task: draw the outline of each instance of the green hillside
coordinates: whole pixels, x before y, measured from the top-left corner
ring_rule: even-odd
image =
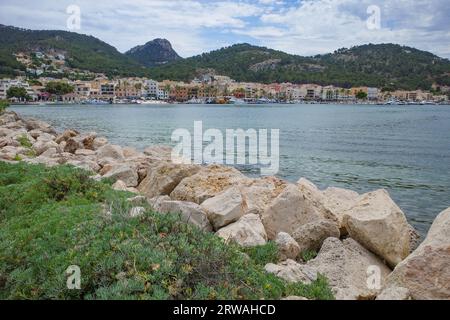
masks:
[[[112,75],[145,75],[146,70],[136,62],[122,54],[113,47],[102,41],[92,36],[88,36],[72,32],[60,31],[35,31],[0,25],[0,75],[11,75],[18,74],[19,70],[24,71],[26,68],[15,60],[14,53],[23,52],[47,51],[53,49],[66,51],[68,65],[73,68]]]

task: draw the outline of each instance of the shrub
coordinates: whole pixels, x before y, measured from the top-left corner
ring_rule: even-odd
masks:
[[[9,107],[9,102],[5,100],[0,100],[0,114],[4,112],[6,109],[7,108]]]
[[[145,215],[132,219],[128,215],[131,204],[126,200],[129,194],[112,190],[108,184],[93,181],[86,172],[69,167],[50,168],[22,163],[13,165],[0,162],[0,253],[0,299],[278,299],[285,296],[298,294],[313,299],[333,299],[325,278],[321,277],[311,285],[289,284],[278,278],[265,272],[261,265],[275,257],[273,243],[250,250],[244,250],[236,245],[226,245],[223,240],[211,233],[206,233],[191,225],[183,223],[178,215],[161,215],[147,208]],[[81,271],[81,290],[69,290],[66,286],[66,269],[73,264],[79,266]],[[248,252],[250,259],[244,252]]]
[[[18,138],[18,141],[22,147],[29,148],[33,147],[32,146],[32,143],[31,143],[26,135],[23,135]]]

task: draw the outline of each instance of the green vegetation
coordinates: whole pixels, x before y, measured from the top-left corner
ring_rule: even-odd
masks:
[[[74,87],[69,84],[66,82],[55,81],[51,81],[46,84],[45,91],[51,94],[55,95],[60,96],[71,93],[74,91]]]
[[[368,94],[362,91],[360,91],[356,93],[356,98],[360,100],[366,100],[368,96]]]
[[[254,247],[245,248],[245,253],[257,264],[264,267],[267,263],[276,263],[278,259],[278,247],[276,243],[270,240],[266,245]]]
[[[71,32],[46,30],[40,31],[35,31],[0,25],[0,76],[17,76],[26,72],[26,67],[16,60],[13,54],[20,52],[24,52],[31,53],[36,51],[47,52],[52,49],[66,51],[66,62],[71,68],[107,74],[109,76],[142,76],[149,73],[136,62],[126,56],[113,47],[94,37]]]
[[[182,223],[178,215],[161,215],[148,209],[141,217],[133,218],[127,217],[131,204],[126,200],[129,194],[112,190],[109,183],[93,181],[86,172],[66,166],[47,168],[42,165],[0,163],[0,299],[263,299],[278,299],[284,296],[297,295],[319,299],[334,299],[325,279],[321,277],[311,285],[290,284],[264,272],[261,264],[272,259],[274,253],[273,244],[255,250],[246,257],[243,249],[235,245],[225,245],[221,239],[212,234],[202,232],[193,226]],[[81,273],[81,290],[68,290],[66,284],[67,280],[66,269],[72,265],[80,266]]]
[[[7,108],[9,107],[9,102],[6,100],[0,100],[0,114],[4,112],[6,109]]]
[[[31,98],[28,94],[25,88],[12,86],[7,91],[7,98],[10,99],[15,98],[21,100],[30,100]]]
[[[302,260],[305,262],[307,262],[316,258],[318,254],[318,253],[314,251],[309,251],[309,250],[302,253],[301,254]]]
[[[246,44],[239,44],[154,68],[151,76],[157,79],[190,80],[201,73],[210,72],[229,76],[237,81],[270,83],[274,82],[315,83],[322,85],[334,85],[346,88],[354,86],[370,86],[382,88],[414,90],[412,89],[430,89],[433,82],[442,85],[450,83],[450,61],[436,56],[430,53],[411,48],[393,44],[367,45],[346,49],[341,49],[331,54],[306,57],[291,55],[278,51]]]
[[[23,135],[21,136],[17,139],[21,146],[26,148],[30,148],[32,147],[32,143],[31,143],[26,135]]]

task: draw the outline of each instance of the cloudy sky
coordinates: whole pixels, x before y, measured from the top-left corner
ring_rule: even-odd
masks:
[[[71,0],[67,1],[45,0],[0,0],[0,23],[33,29],[52,29],[67,30],[67,21],[69,17],[66,11],[69,5],[77,5],[81,12],[81,28],[77,32],[95,36],[111,44],[122,52],[155,38],[168,38],[178,52],[183,58],[236,43],[246,42],[257,45],[261,45],[300,55],[310,55],[331,52],[339,48],[368,43],[398,43],[429,51],[450,59],[450,0],[242,0],[104,0]],[[379,25],[377,17],[378,8],[380,14]]]

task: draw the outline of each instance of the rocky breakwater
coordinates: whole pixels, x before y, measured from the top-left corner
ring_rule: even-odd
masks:
[[[266,271],[288,281],[309,283],[322,275],[326,277],[337,299],[450,299],[450,208],[439,215],[424,242],[417,249],[419,236],[408,222],[404,214],[384,189],[361,195],[349,190],[334,188],[320,190],[308,180],[302,178],[296,183],[289,183],[274,177],[255,179],[248,178],[236,169],[219,165],[200,166],[196,165],[176,164],[171,161],[171,148],[162,146],[150,147],[141,152],[134,149],[109,144],[107,139],[93,133],[80,133],[73,129],[58,133],[49,125],[39,120],[21,118],[11,111],[0,115],[0,160],[9,162],[22,161],[30,163],[41,163],[49,166],[68,164],[91,171],[94,179],[113,179],[115,189],[140,194],[129,201],[145,201],[161,214],[180,214],[181,218],[207,232],[213,232],[227,242],[233,242],[246,247],[263,245],[272,240],[278,245],[279,260],[265,266]],[[136,206],[129,214],[134,217],[142,213],[142,208]]]

